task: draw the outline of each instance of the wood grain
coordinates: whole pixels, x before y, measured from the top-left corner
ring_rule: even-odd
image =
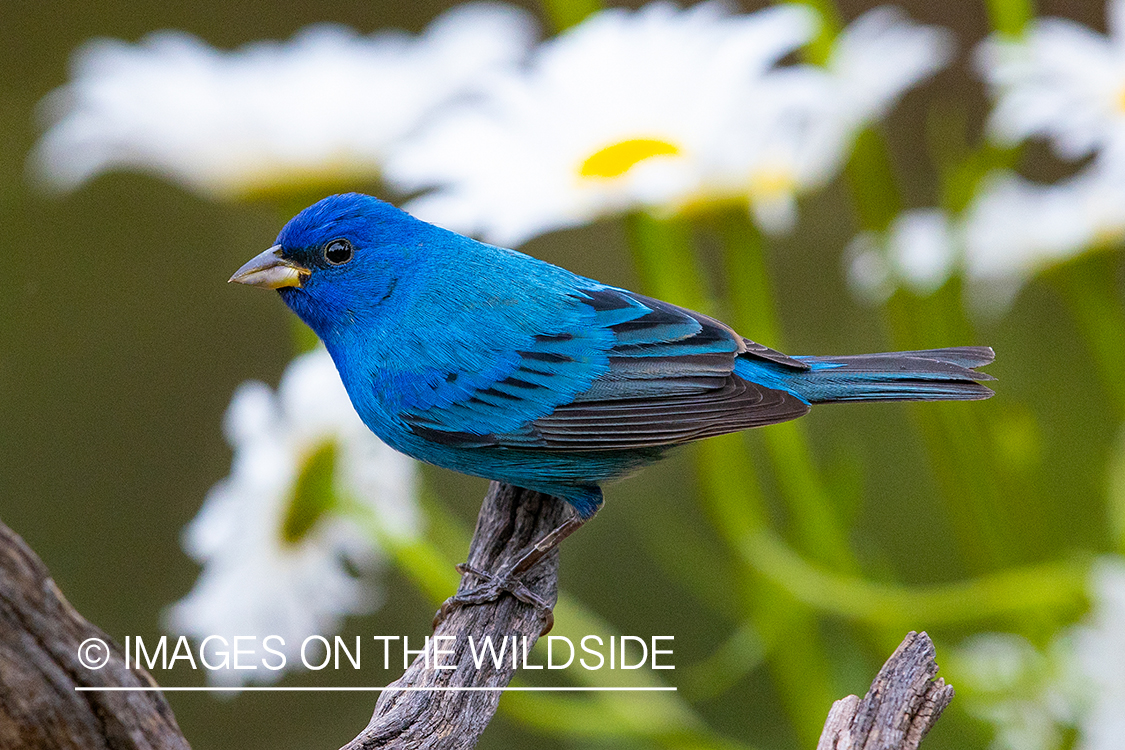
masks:
[[[44,565],[17,535],[0,522],[0,746],[6,750],[185,750],[189,747],[160,692],[80,692],[75,687],[152,686],[156,684],[144,669],[125,669],[121,648],[73,609],[55,585]],[[495,713],[501,694],[499,690],[449,690],[453,688],[499,688],[507,686],[543,628],[543,612],[506,594],[493,602],[456,607],[439,623],[426,649],[392,686],[419,690],[388,690],[380,695],[370,722],[343,750],[465,750],[474,747]],[[919,744],[953,697],[953,689],[938,677],[934,646],[925,633],[910,633],[879,672],[864,699],[851,695],[834,703],[816,750],[918,750]],[[469,555],[471,567],[494,572],[573,513],[561,499],[493,482],[482,506]],[[523,577],[529,590],[552,605],[557,599],[558,551],[553,551]],[[100,638],[112,652],[104,668],[93,670],[83,666],[78,657],[79,646],[89,638]],[[486,636],[505,645],[505,658],[497,665],[489,658],[476,665],[468,636],[478,644]],[[479,582],[470,573],[461,582],[462,592]],[[516,659],[511,658],[513,640],[518,647]]]
[[[17,534],[0,522],[0,746],[6,750],[146,750],[153,749],[186,750],[188,746],[163,695],[158,692],[78,692],[75,687],[156,686],[154,681],[144,669],[125,669],[123,651],[104,632],[84,619],[65,599],[42,562]],[[110,658],[102,669],[87,669],[78,659],[79,646],[89,638],[98,638],[110,649]]]
[[[879,672],[863,700],[853,695],[837,701],[832,707],[816,750],[917,750],[923,738],[953,698],[954,690],[940,678],[934,679],[938,671],[934,646],[927,634],[910,632]]]
[[[535,608],[506,595],[491,603],[454,608],[436,628],[433,636],[447,638],[437,645],[455,653],[441,656],[443,665],[456,665],[454,670],[435,669],[433,642],[392,686],[430,688],[501,687],[509,685],[524,652],[536,642],[545,621]],[[377,748],[463,750],[473,747],[494,715],[501,693],[497,691],[388,691],[381,694],[369,725],[343,750],[373,750]],[[493,482],[482,506],[468,558],[469,565],[481,571],[494,571],[560,524],[571,511],[562,500],[531,491]],[[558,550],[552,551],[522,578],[532,592],[553,605],[557,598]],[[509,656],[498,668],[489,658],[477,669],[469,643],[470,635],[478,646],[484,636],[491,636],[495,644],[506,637],[509,650],[514,636],[519,648],[515,666]],[[459,591],[465,591],[477,583],[473,575],[463,577]]]

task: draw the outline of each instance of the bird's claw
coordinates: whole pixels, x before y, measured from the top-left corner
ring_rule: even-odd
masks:
[[[484,583],[463,592],[459,592],[446,600],[435,614],[432,625],[435,630],[454,608],[459,606],[488,603],[496,600],[506,593],[518,600],[534,607],[544,622],[540,637],[544,636],[553,628],[554,620],[553,611],[550,605],[527,587],[523,580],[512,576],[507,572],[502,571],[498,576],[478,569],[466,562],[456,565],[457,571],[463,575],[470,574],[482,579]]]

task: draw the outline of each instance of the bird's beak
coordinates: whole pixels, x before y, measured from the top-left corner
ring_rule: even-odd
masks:
[[[228,283],[232,282],[272,289],[279,289],[285,287],[300,287],[304,278],[310,275],[310,270],[304,266],[281,256],[281,245],[275,245],[251,259],[233,274]]]

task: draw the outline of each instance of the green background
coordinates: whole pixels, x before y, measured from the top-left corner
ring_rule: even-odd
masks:
[[[0,517],[37,550],[76,609],[121,641],[127,635],[158,636],[161,609],[188,592],[199,570],[179,549],[179,535],[212,484],[229,472],[230,454],[219,427],[234,387],[248,378],[275,383],[293,354],[288,313],[274,295],[225,284],[233,269],[271,243],[287,216],[269,203],[214,204],[152,177],[114,172],[62,198],[35,191],[26,177],[25,158],[37,136],[35,102],[67,80],[70,51],[93,36],[135,41],[154,29],[182,29],[222,49],[265,38],[283,39],[310,22],[338,21],[365,32],[388,26],[418,31],[449,3],[328,2],[24,3],[6,0],[0,8]],[[691,457],[686,453],[608,490],[606,509],[563,548],[561,584],[625,634],[675,636],[675,673],[662,673],[673,684],[716,648],[736,624],[735,604],[724,605],[723,592],[735,588],[732,564],[696,505]],[[1120,425],[1106,403],[1080,336],[1049,281],[1030,284],[1006,318],[979,327],[979,341],[997,349],[998,408],[1034,416],[1021,439],[1033,446],[1047,503],[1024,507],[1016,497],[1001,534],[1015,563],[1066,557],[1076,550],[1108,550],[1103,498],[1104,460]],[[852,486],[852,538],[864,567],[914,583],[949,581],[980,571],[957,542],[910,416],[909,406],[868,405],[818,409],[806,420],[821,466],[842,486]],[[854,301],[845,289],[839,256],[856,229],[846,191],[837,183],[804,202],[797,233],[770,246],[770,260],[787,352],[817,354],[877,351],[890,346],[879,312]],[[374,694],[274,694],[221,699],[197,694],[168,695],[183,731],[196,748],[336,748],[358,733],[370,717]],[[936,197],[925,137],[928,110],[936,103],[962,115],[979,131],[986,101],[963,53],[952,68],[904,99],[884,127],[909,206],[932,205]],[[762,748],[797,747],[765,669],[758,667],[717,697],[693,702],[716,730]],[[620,222],[611,221],[534,240],[521,250],[609,283],[638,288]],[[433,608],[402,576],[387,575],[389,606],[370,618],[349,621],[346,634],[424,636]],[[861,695],[885,654],[828,617],[822,625],[827,643],[855,656],[839,660],[838,684]],[[962,52],[988,31],[980,3],[903,2],[915,19],[954,29]],[[485,483],[427,468],[426,481],[467,525],[474,518]],[[927,748],[985,747],[986,728],[954,711],[939,723]],[[500,714],[483,738],[481,748],[579,745],[533,733]],[[360,675],[293,675],[282,684],[382,684],[398,675],[368,668]],[[1044,3],[1039,10],[1100,26],[1101,3]],[[1070,169],[1034,146],[1025,156],[1025,174],[1053,179]],[[154,675],[168,684],[202,684],[196,675]],[[849,19],[870,4],[843,2]],[[706,579],[705,594],[683,580]],[[652,559],[672,559],[680,575]],[[946,643],[964,633],[946,628]]]

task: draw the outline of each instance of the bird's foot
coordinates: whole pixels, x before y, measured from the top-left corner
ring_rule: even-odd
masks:
[[[534,607],[542,618],[544,623],[540,636],[546,635],[553,627],[554,619],[552,607],[524,583],[521,576],[557,547],[562,541],[588,520],[592,513],[586,516],[578,515],[568,518],[525,550],[512,562],[504,563],[497,574],[479,570],[467,563],[459,564],[456,569],[463,575],[470,574],[484,581],[480,585],[458,593],[446,601],[435,615],[433,625],[435,629],[455,607],[471,604],[479,604],[494,601],[506,593],[521,601]]]
[[[461,606],[487,603],[495,601],[506,593],[518,600],[534,607],[544,622],[540,637],[545,635],[553,628],[554,620],[552,607],[541,597],[534,593],[512,569],[502,569],[499,575],[480,570],[466,563],[455,566],[462,575],[471,574],[484,582],[467,590],[456,594],[445,601],[435,615],[432,626],[436,629],[454,608]]]

